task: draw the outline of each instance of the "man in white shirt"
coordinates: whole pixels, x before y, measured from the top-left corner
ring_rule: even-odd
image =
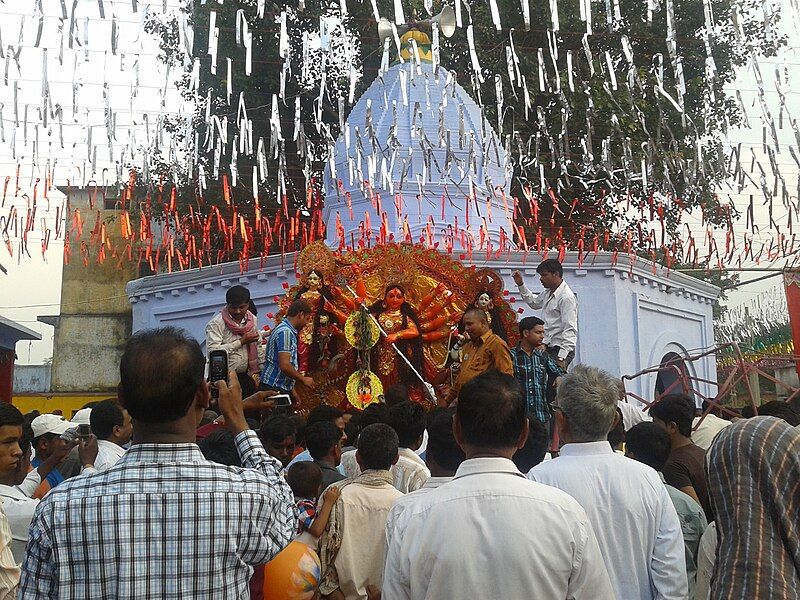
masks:
[[[408,400],[391,407],[389,411],[388,423],[397,433],[399,441],[399,457],[397,463],[393,465],[391,471],[395,487],[402,493],[406,493],[420,489],[431,475],[425,463],[416,453],[422,442],[425,429],[425,411],[419,403]]]
[[[324,595],[347,600],[361,600],[367,597],[367,586],[380,586],[384,565],[386,543],[384,531],[387,517],[393,503],[401,494],[392,484],[389,468],[398,458],[398,438],[393,429],[386,424],[373,424],[364,429],[359,437],[356,456],[362,472],[358,477],[334,483],[331,487],[338,487],[341,492],[330,513],[327,526],[320,540],[319,547],[322,573],[319,591]]]
[[[425,462],[431,474],[422,487],[399,498],[394,504],[387,520],[386,529],[387,543],[390,544],[395,522],[405,509],[422,498],[428,492],[438,488],[453,479],[458,468],[465,459],[464,452],[455,440],[452,429],[452,422],[455,411],[451,409],[439,408],[429,417],[428,432],[429,436]]]
[[[98,453],[93,466],[96,471],[101,472],[110,468],[122,457],[125,452],[124,446],[130,442],[133,432],[132,420],[127,410],[122,407],[116,399],[107,399],[94,406],[90,415],[90,424],[92,432],[97,438]],[[81,465],[85,468],[89,465]]]
[[[524,443],[528,434],[525,402],[515,377],[489,371],[468,381],[459,393],[452,433],[467,456],[451,481],[424,494],[396,518],[390,537],[382,590],[384,600],[462,600],[466,598],[520,599],[525,598],[611,600],[614,596],[594,533],[585,512],[575,500],[559,490],[526,480],[510,459]]]
[[[258,344],[260,337],[255,316],[249,311],[250,303],[250,291],[242,285],[235,285],[226,291],[226,306],[210,320],[206,326],[206,354],[216,350],[223,350],[227,352],[229,369],[236,372],[241,386],[243,397],[248,397],[255,393],[257,388],[254,378],[259,372]]]
[[[617,415],[618,381],[603,370],[582,365],[562,378],[557,393],[555,416],[560,439],[565,442],[559,457],[536,466],[528,474],[529,479],[555,487],[571,495],[585,510],[594,529],[617,598],[644,600],[684,600],[688,593],[683,537],[678,516],[665,487],[658,475],[652,468],[614,452],[605,438]]]
[[[732,423],[720,417],[715,413],[717,409],[710,407],[707,401],[704,401],[702,408],[704,416],[695,417],[693,420],[691,438],[692,442],[704,450],[708,450],[717,434]]]
[[[537,271],[545,291],[535,296],[527,287],[519,270],[513,273],[513,278],[518,287],[521,297],[531,308],[542,311],[541,316],[545,323],[544,332],[544,343],[548,352],[561,368],[566,370],[575,355],[577,336],[578,306],[575,295],[563,279],[563,267],[557,259],[547,259],[537,266]]]
[[[30,497],[39,485],[42,478],[47,476],[50,471],[63,461],[74,445],[62,441],[48,458],[40,463],[38,468],[29,472],[30,465],[32,432],[23,432],[24,417],[18,409],[9,403],[0,403],[0,499],[11,534],[10,547],[15,561],[20,564],[24,558],[30,524],[39,500]]]

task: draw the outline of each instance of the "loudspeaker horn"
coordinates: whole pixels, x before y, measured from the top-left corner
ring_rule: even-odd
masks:
[[[387,38],[393,37],[392,24],[387,18],[381,17],[378,23],[377,30],[378,36],[381,42],[382,42]]]
[[[456,27],[455,14],[453,8],[447,4],[438,15],[430,19],[431,23],[437,23],[440,31],[447,38],[451,37],[455,32]]]

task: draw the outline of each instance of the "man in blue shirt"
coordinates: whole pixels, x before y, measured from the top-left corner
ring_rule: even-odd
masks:
[[[520,322],[519,327],[521,338],[519,344],[512,349],[514,373],[523,390],[529,415],[535,418],[542,423],[549,426],[551,415],[546,400],[546,394],[548,374],[556,378],[566,373],[545,350],[541,349],[544,337],[544,321],[537,317],[531,316],[523,318]]]
[[[311,388],[314,384],[313,379],[305,375],[298,370],[298,331],[302,330],[310,321],[312,311],[310,306],[305,300],[296,300],[290,304],[285,317],[273,330],[266,345],[265,362],[260,381],[260,390],[274,390],[290,395],[297,381]]]

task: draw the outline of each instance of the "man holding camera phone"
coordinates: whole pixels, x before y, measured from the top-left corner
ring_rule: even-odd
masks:
[[[219,405],[245,468],[230,467],[206,461],[195,442],[196,430],[211,399],[205,375],[205,357],[198,342],[181,329],[165,328],[138,332],[128,340],[120,362],[119,400],[133,418],[133,445],[114,466],[101,473],[71,479],[58,486],[41,502],[31,523],[30,536],[20,582],[20,598],[58,598],[63,599],[173,597],[191,598],[246,597],[253,566],[268,562],[291,541],[297,522],[293,495],[282,474],[282,464],[266,453],[256,433],[249,428],[243,412],[261,410],[272,404],[269,392],[261,392],[242,401],[241,390],[235,371],[214,384],[219,392]]]

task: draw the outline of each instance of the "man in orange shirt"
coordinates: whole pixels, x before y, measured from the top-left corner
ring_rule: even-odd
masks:
[[[464,315],[463,320],[465,331],[470,340],[463,346],[461,366],[454,385],[447,397],[445,404],[449,404],[456,399],[459,391],[464,384],[479,375],[493,369],[505,374],[514,376],[512,354],[505,341],[497,335],[493,333],[483,310],[476,308],[470,308]]]

